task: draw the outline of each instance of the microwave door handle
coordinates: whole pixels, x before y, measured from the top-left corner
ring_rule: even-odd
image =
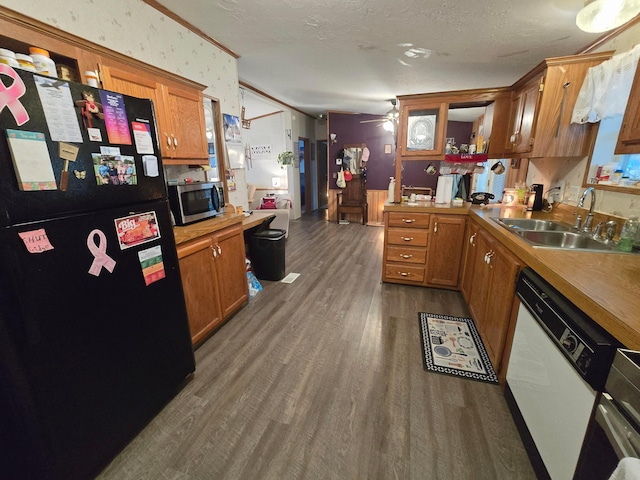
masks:
[[[637,456],[637,454],[631,443],[626,437],[624,431],[620,428],[620,424],[612,417],[618,412],[614,413],[612,408],[604,405],[600,403],[597,408],[596,417],[598,424],[602,427],[614,450],[619,460],[625,457],[632,456]]]

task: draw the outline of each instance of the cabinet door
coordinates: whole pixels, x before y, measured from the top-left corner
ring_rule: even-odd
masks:
[[[439,156],[444,155],[444,147],[447,118],[447,104],[442,102],[426,101],[409,101],[401,105],[398,129],[400,152],[401,156],[409,157],[416,156]]]
[[[201,92],[194,89],[179,88],[172,86],[163,85],[164,100],[167,123],[169,129],[168,134],[172,158],[179,159],[192,159],[201,160],[195,163],[208,163],[208,150],[203,105],[203,97]]]
[[[521,90],[515,94],[512,103],[512,110],[511,117],[512,133],[509,140],[510,146],[509,151],[513,153],[525,153],[531,151],[534,138],[532,137],[536,118],[536,111],[539,95],[540,82],[536,81],[528,84]]]
[[[515,293],[516,278],[519,271],[519,262],[502,247],[498,243],[494,243],[492,249],[494,253],[489,259],[488,267],[491,271],[490,291],[485,310],[481,335],[493,365],[498,369],[503,350]]]
[[[431,219],[427,266],[427,284],[440,286],[457,287],[458,283],[466,223],[466,217],[453,215],[432,215]]]
[[[208,236],[194,240],[177,248],[181,275],[187,310],[192,340],[194,344],[198,343],[206,337],[222,320],[216,277],[216,267],[214,263],[212,238]]]
[[[479,230],[476,239],[476,247],[477,251],[473,267],[474,271],[469,301],[468,304],[473,318],[481,334],[484,328],[485,320],[485,311],[487,302],[491,289],[491,270],[488,264],[489,258],[492,252],[491,248],[492,242],[490,238],[483,230]]]
[[[623,119],[622,125],[620,130],[615,150],[615,154],[625,154],[640,153],[640,68],[637,68]]]
[[[248,287],[245,262],[245,249],[242,224],[234,227],[229,227],[214,235],[215,260],[217,273],[218,286],[222,315],[224,319],[240,308],[248,299]]]
[[[461,292],[466,302],[469,303],[474,277],[474,269],[478,250],[477,245],[478,225],[474,222],[470,222],[465,239],[465,245],[464,262],[462,268],[463,269],[461,277]]]

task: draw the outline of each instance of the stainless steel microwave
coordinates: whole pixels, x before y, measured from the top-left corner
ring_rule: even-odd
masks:
[[[194,183],[180,183],[173,185],[168,185],[168,196],[171,209],[176,225],[185,225],[213,217],[224,212],[225,204],[223,186],[222,182],[196,182]]]

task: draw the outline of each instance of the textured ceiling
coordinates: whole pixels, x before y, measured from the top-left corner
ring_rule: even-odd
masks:
[[[574,54],[600,36],[581,32],[575,25],[575,17],[584,0],[397,0],[245,0],[159,0],[161,4],[239,55],[238,66],[240,80],[288,104],[314,116],[329,110],[375,114],[382,114],[390,108],[389,99],[398,95],[510,85],[546,57]],[[414,59],[404,54],[411,48],[418,50]]]

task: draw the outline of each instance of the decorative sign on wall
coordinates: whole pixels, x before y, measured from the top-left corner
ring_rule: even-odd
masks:
[[[251,145],[251,158],[255,160],[271,158],[272,156],[272,144],[263,144],[261,145]]]

